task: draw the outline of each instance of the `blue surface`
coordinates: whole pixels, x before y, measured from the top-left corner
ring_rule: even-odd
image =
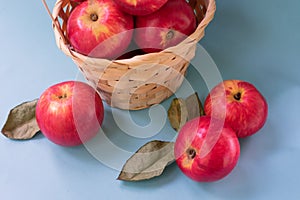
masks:
[[[277,0],[247,1],[229,0],[225,1],[217,0],[217,11],[214,19],[206,30],[206,36],[200,43],[215,62],[223,79],[242,79],[253,83],[265,96],[269,105],[269,117],[264,127],[255,135],[241,141],[241,156],[238,164],[232,173],[221,181],[212,183],[196,183],[184,176],[175,164],[169,165],[162,176],[147,181],[132,183],[117,181],[118,167],[126,158],[101,147],[97,155],[101,156],[101,150],[106,153],[99,159],[92,150],[93,141],[88,148],[84,146],[67,148],[54,145],[41,135],[29,141],[12,141],[0,135],[0,183],[1,199],[13,200],[26,199],[38,200],[69,199],[164,199],[168,198],[177,199],[239,200],[290,199],[300,199],[299,185],[300,145],[299,125],[300,101],[300,16],[299,12],[300,1],[292,0],[285,2]],[[1,46],[0,81],[1,89],[0,112],[0,126],[4,124],[9,110],[20,103],[37,98],[50,85],[67,80],[80,79],[80,74],[75,64],[58,49],[55,44],[50,19],[40,1],[8,1],[0,7],[0,42]],[[154,139],[172,140],[176,134],[166,122],[159,133],[152,135],[148,132],[151,128],[157,128],[150,120],[148,109],[130,113],[135,126],[154,125],[145,128],[145,132],[150,134],[146,137],[128,135],[115,125],[113,116],[126,119],[128,113],[106,108],[104,126],[104,131],[111,142],[129,154],[147,141]],[[191,67],[187,75],[187,80],[199,93],[202,100],[208,94],[204,83],[206,78],[194,72],[195,68]],[[205,64],[214,67],[209,57],[200,48],[194,61],[195,65]],[[165,111],[160,108],[167,108],[170,102],[170,98],[160,106],[153,108],[150,113],[159,114],[160,119],[164,120]],[[186,96],[185,83],[177,95]],[[54,5],[55,0],[48,0],[49,5]]]

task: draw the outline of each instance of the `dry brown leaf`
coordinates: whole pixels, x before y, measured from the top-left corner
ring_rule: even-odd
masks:
[[[146,180],[158,176],[162,174],[166,166],[175,161],[174,152],[174,142],[168,142],[155,140],[147,143],[138,150],[134,155],[129,158],[123,167],[122,170],[117,179],[125,181],[137,181]]]
[[[190,120],[196,117],[205,115],[203,107],[201,102],[199,98],[197,93],[195,93],[186,98],[185,102],[188,114],[188,120]]]
[[[6,121],[6,122],[1,131],[5,137],[12,139],[21,140],[30,139],[36,135],[39,131],[40,130],[36,121],[35,114],[35,110],[38,99],[35,100],[27,102],[25,102],[17,106],[11,110]]]
[[[171,104],[168,110],[168,116],[171,126],[177,131],[185,124],[188,118],[188,114],[186,104],[184,99],[179,98],[175,98],[171,103]]]
[[[205,114],[204,111],[202,104],[199,98],[197,93],[195,93],[186,98],[187,99],[178,98],[174,98],[168,110],[168,116],[171,126],[177,131],[188,121],[194,118],[199,116],[203,116]]]

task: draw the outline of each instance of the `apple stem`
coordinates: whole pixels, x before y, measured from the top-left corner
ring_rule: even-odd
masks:
[[[196,155],[196,151],[194,149],[190,148],[187,150],[188,158],[190,159],[194,159]]]
[[[241,93],[239,92],[234,95],[234,99],[238,101],[241,99]]]
[[[167,40],[171,40],[174,36],[174,31],[173,30],[169,30],[167,33],[166,38]]]
[[[62,99],[67,97],[67,94],[62,94],[64,95],[61,95],[57,98]]]
[[[90,16],[91,20],[93,21],[97,21],[98,19],[98,15],[96,13],[92,13]]]

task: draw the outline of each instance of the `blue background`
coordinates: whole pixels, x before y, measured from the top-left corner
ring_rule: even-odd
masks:
[[[117,181],[118,171],[107,166],[99,161],[82,146],[71,148],[64,148],[51,143],[40,134],[32,140],[24,141],[12,141],[0,135],[0,187],[1,199],[15,200],[20,199],[65,199],[161,199],[167,198],[178,199],[229,199],[300,199],[299,185],[300,145],[299,123],[300,101],[300,13],[300,1],[296,0],[281,1],[277,0],[255,0],[249,1],[229,0],[223,1],[217,0],[217,11],[214,19],[207,28],[205,38],[199,42],[208,52],[218,67],[223,79],[243,79],[256,85],[266,98],[269,105],[269,115],[265,126],[255,135],[241,141],[241,156],[238,164],[231,174],[220,181],[212,183],[196,183],[184,176],[175,164],[170,165],[161,176],[147,181],[132,183]],[[79,72],[75,64],[56,47],[49,17],[40,0],[33,1],[6,1],[0,8],[0,42],[1,46],[0,79],[1,90],[0,111],[0,126],[4,125],[9,110],[22,102],[35,99],[50,85],[67,80],[79,79]],[[114,127],[110,109],[106,107],[106,118],[104,122],[106,130],[112,134],[111,139],[133,151],[146,141],[141,139],[124,140],[117,136],[121,131]],[[137,123],[147,123],[149,119],[147,110],[131,113]],[[167,123],[165,128],[156,137],[164,139],[172,138],[174,134]],[[191,83],[197,83],[199,77],[195,76],[190,68],[187,78]],[[203,99],[207,93],[207,89],[200,84],[195,86]],[[51,8],[54,4],[55,0],[47,0]],[[170,100],[163,103],[166,108],[169,104]]]

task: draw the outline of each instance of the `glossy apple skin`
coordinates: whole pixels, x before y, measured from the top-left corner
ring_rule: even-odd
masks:
[[[129,45],[132,38],[134,24],[133,23],[133,16],[132,16],[121,11],[114,1],[108,0],[96,0],[92,1],[85,1],[73,9],[67,21],[67,35],[71,45],[76,51],[84,55],[91,57],[111,59],[115,59],[123,53]]]
[[[264,125],[267,119],[268,111],[268,105],[264,97],[257,89],[254,85],[248,82],[241,80],[226,80],[216,86],[211,90],[204,103],[204,109],[206,114],[217,118],[224,119],[236,132],[238,137],[242,138],[250,136],[258,132]],[[235,95],[239,94],[241,96],[236,99]]]
[[[157,11],[148,15],[144,16],[136,16],[136,28],[134,36],[134,40],[141,50],[142,49],[148,53],[160,51],[169,47],[174,46],[181,42],[188,36],[195,31],[196,27],[196,18],[192,9],[189,5],[185,0],[178,0],[174,1],[170,0],[165,4]]]
[[[132,15],[139,15],[137,16],[143,15],[147,15],[156,11],[162,7],[168,0],[114,0],[124,12],[125,12]]]
[[[90,140],[97,134],[101,127],[104,115],[104,110],[102,101],[99,95],[92,87],[85,83],[77,81],[66,81],[51,86],[44,91],[38,101],[36,108],[36,119],[42,133],[51,141],[59,145],[66,146],[75,146],[80,145]]]
[[[224,123],[224,121],[218,119],[214,119],[208,116],[201,116],[203,117],[198,117],[187,122],[180,130],[175,142],[174,152],[177,164],[182,172],[188,177],[197,182],[211,182],[220,180],[227,176],[236,166],[240,155],[240,145],[236,134],[231,127]]]
[[[88,0],[69,0],[72,2],[76,2],[80,3]]]

